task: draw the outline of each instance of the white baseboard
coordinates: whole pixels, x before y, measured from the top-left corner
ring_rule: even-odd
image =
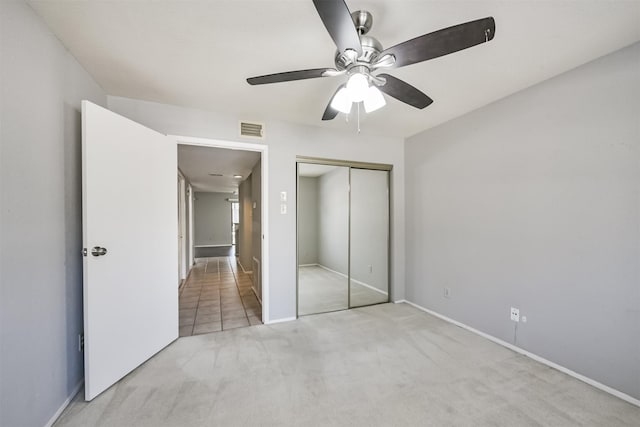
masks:
[[[237,261],[241,268],[243,272],[243,273],[250,274],[253,272],[251,271],[247,271],[243,265],[240,261],[239,258]]]
[[[227,243],[229,244],[222,244],[204,245],[194,245],[194,248],[207,248],[224,247],[229,247],[234,245],[231,243]]]
[[[253,286],[251,286],[251,289],[254,294],[259,302],[262,307],[262,299],[261,297]]]
[[[69,396],[58,409],[45,425],[45,427],[51,427],[57,421],[60,416],[70,403],[80,391],[84,384],[84,378],[75,386]]]
[[[268,325],[274,324],[287,322],[296,320],[298,318],[294,316],[295,317],[281,318],[282,319],[269,320],[268,322],[264,323]]]
[[[311,263],[313,264],[299,264],[299,267],[306,267],[319,266],[319,264],[315,263]]]
[[[626,394],[601,383],[558,364],[514,345],[455,320],[434,311],[426,308],[407,300],[400,300],[395,303],[406,303],[418,309],[469,331],[500,345],[559,371],[612,395],[617,397],[627,402],[640,407],[640,400]]]
[[[388,293],[381,290],[363,282],[353,279],[351,279],[351,281],[364,287],[366,287],[381,294],[388,297]],[[313,264],[307,266],[317,266],[327,271],[331,272],[345,278],[349,277],[347,275],[331,269],[323,265],[319,264]]]

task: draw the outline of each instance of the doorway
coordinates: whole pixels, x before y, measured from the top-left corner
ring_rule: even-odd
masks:
[[[390,210],[389,177],[391,165],[371,164],[299,157],[297,164],[297,215],[298,293],[297,310],[298,316],[341,310],[357,307],[389,302],[389,250]]]
[[[247,259],[262,258],[262,216],[260,211],[242,215],[241,200],[260,209],[262,205],[262,190],[264,154],[262,150],[252,150],[187,143],[190,139],[180,137],[177,142],[179,171],[191,192],[184,205],[192,207],[186,215],[187,226],[181,224],[179,229],[190,229],[187,253],[193,250],[194,256],[187,279],[179,292],[179,336],[187,336],[261,324],[265,315],[259,302],[263,299],[262,289],[255,287],[254,272],[245,268],[240,261],[241,255],[245,257],[245,264],[251,266]]]

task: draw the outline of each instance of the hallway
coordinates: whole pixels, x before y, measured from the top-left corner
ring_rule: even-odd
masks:
[[[179,295],[179,337],[203,334],[213,332],[262,324],[262,315],[261,306],[251,287],[251,275],[243,272],[238,267],[235,257],[213,257],[209,258],[197,258],[186,283],[181,287]]]

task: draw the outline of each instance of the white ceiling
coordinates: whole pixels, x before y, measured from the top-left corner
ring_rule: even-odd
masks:
[[[356,126],[340,117],[328,123],[320,120],[328,99],[345,77],[316,79],[252,87],[244,80],[250,76],[309,68],[332,67],[335,48],[310,0],[211,1],[95,1],[31,0],[31,4],[73,54],[108,94],[216,111],[234,113],[248,120],[277,120],[350,130]],[[534,84],[640,40],[640,1],[551,1],[531,0],[509,1],[381,1],[354,1],[346,1],[351,11],[366,9],[373,13],[374,25],[371,34],[387,47],[434,30],[492,15],[496,22],[496,35],[493,41],[441,58],[395,70],[393,74],[422,90],[436,102],[423,110],[417,110],[390,98],[386,107],[363,118],[362,128],[386,135],[406,137],[461,115]]]
[[[181,171],[191,183],[194,191],[231,193],[237,190],[240,183],[250,174],[252,169],[260,159],[260,153],[256,152],[186,145],[178,145],[178,166]],[[234,178],[235,174],[242,175],[242,178]],[[222,174],[223,176],[212,176],[208,174]]]

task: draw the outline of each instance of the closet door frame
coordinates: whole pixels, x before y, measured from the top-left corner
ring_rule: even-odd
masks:
[[[357,169],[374,170],[387,172],[387,198],[388,202],[387,207],[387,276],[387,304],[391,299],[391,287],[392,283],[391,278],[392,274],[391,267],[391,189],[390,174],[394,165],[387,164],[352,161],[304,156],[296,156],[296,318],[300,317],[299,316],[299,213],[298,204],[300,188],[299,183],[299,164],[314,164],[345,167],[349,167],[349,183],[348,230],[348,239],[347,278],[348,286],[347,293],[348,297],[347,302],[347,310],[352,308],[363,307],[363,306],[351,307],[351,195],[351,169]]]

